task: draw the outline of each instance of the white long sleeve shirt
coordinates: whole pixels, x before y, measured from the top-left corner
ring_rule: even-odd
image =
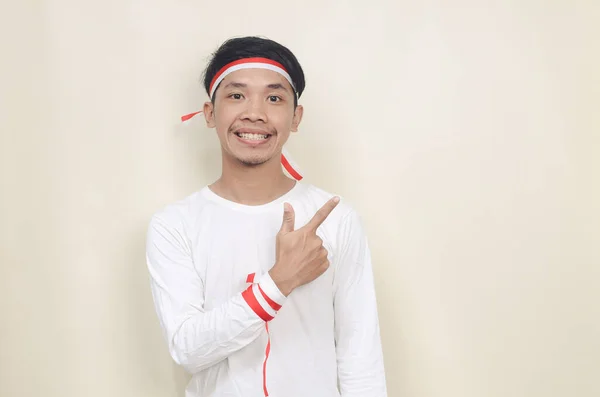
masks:
[[[330,267],[324,274],[312,282],[297,288],[286,298],[267,273],[275,262],[275,237],[282,224],[283,202],[289,202],[295,210],[296,228],[303,226],[332,195],[310,185],[298,182],[292,190],[278,199],[265,205],[247,206],[224,199],[206,187],[188,197],[157,212],[150,222],[147,243],[147,260],[156,310],[173,359],[193,375],[186,391],[186,397],[335,397],[387,397],[376,301],[369,248],[357,213],[342,200],[317,231],[329,253]]]

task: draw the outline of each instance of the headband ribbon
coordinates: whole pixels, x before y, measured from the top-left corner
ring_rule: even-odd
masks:
[[[234,61],[227,64],[218,71],[213,78],[209,87],[209,94],[211,99],[212,99],[216,90],[223,79],[229,74],[241,69],[267,69],[278,73],[284,77],[296,92],[296,88],[290,76],[282,64],[266,58],[261,58],[255,57],[253,58],[246,58]]]

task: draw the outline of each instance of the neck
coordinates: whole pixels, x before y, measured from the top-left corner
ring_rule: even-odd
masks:
[[[287,177],[283,172],[280,161],[280,156],[276,156],[263,164],[255,166],[249,166],[241,163],[237,160],[232,158],[223,152],[222,161],[222,176],[210,186],[212,191],[225,199],[246,205],[260,205],[268,203],[278,198],[291,190],[295,185],[295,181]]]

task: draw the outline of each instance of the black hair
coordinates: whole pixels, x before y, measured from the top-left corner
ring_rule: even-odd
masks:
[[[210,84],[215,75],[221,68],[229,63],[240,59],[252,57],[263,57],[278,62],[284,66],[294,84],[297,95],[294,95],[294,107],[296,107],[298,98],[300,97],[305,87],[305,77],[301,66],[294,54],[286,47],[272,40],[253,36],[233,38],[226,41],[213,53],[210,61],[203,74],[203,83],[207,93],[210,95]],[[209,99],[214,102],[214,97]]]

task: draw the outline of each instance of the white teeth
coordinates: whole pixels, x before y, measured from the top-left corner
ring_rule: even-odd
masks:
[[[263,140],[267,138],[269,136],[261,134],[242,133],[237,134],[242,138],[244,139],[251,140]]]

